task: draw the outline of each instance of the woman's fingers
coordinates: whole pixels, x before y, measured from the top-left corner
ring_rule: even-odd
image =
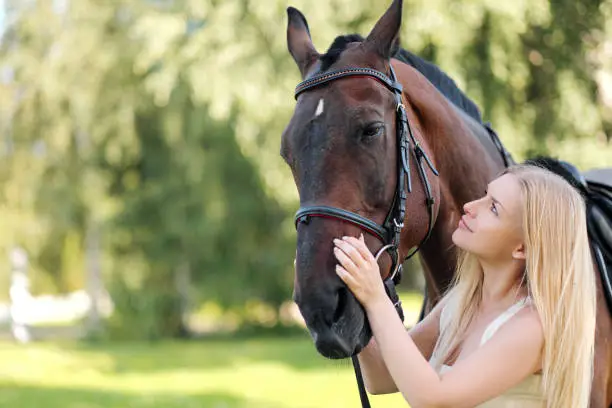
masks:
[[[363,235],[359,239],[351,237],[343,237],[343,240],[334,239],[334,254],[339,263],[335,269],[338,276],[347,286],[360,302],[364,305],[373,300],[377,299],[384,294],[384,290],[381,279],[378,264],[364,242]]]
[[[358,267],[348,255],[341,249],[337,247],[335,248],[334,249],[334,253],[337,259],[344,268],[348,271],[352,273],[357,273],[359,269]]]
[[[366,264],[365,260],[363,258],[358,250],[352,245],[349,242],[335,239],[334,242],[337,248],[339,248],[356,266],[360,267]]]
[[[344,283],[345,283],[351,288],[355,287],[355,280],[351,274],[345,269],[341,266],[340,265],[336,265],[336,273]]]
[[[365,243],[363,239],[363,234],[361,234],[359,239],[349,236],[343,238],[343,240],[351,244],[359,253],[364,260],[369,263],[377,261],[376,260]]]

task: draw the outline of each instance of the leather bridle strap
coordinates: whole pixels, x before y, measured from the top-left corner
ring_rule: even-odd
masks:
[[[303,223],[308,224],[309,220],[309,217],[318,217],[338,219],[351,223],[367,231],[376,236],[384,243],[387,239],[387,231],[382,227],[370,220],[355,213],[344,210],[339,208],[327,206],[312,206],[300,208],[297,212],[295,216],[297,223]]]
[[[342,78],[353,76],[370,77],[378,80],[394,93],[398,93],[401,95],[403,88],[402,84],[396,81],[394,77],[390,78],[379,71],[372,69],[355,67],[357,68],[346,68],[339,70],[332,71],[314,76],[308,79],[303,81],[296,86],[294,94],[295,100],[303,92],[329,82]]]

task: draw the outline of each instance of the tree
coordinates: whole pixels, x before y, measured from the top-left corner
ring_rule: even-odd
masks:
[[[102,273],[112,292],[117,310],[111,323],[123,335],[153,338],[184,335],[184,313],[204,299],[235,309],[255,299],[276,306],[291,295],[294,237],[293,214],[297,206],[297,193],[290,172],[278,153],[281,132],[289,121],[294,105],[292,90],[301,78],[286,48],[286,2],[176,0],[160,2],[137,0],[106,1],[78,0],[55,9],[52,2],[21,3],[0,43],[2,82],[0,86],[1,121],[0,203],[4,214],[0,249],[19,243],[31,253],[37,290],[65,292],[84,285],[87,252],[99,254]],[[609,164],[612,109],[601,104],[601,78],[611,75],[604,48],[612,35],[612,0],[571,3],[541,0],[523,3],[432,1],[416,0],[405,6],[401,38],[403,46],[436,62],[477,102],[517,159],[538,153],[557,153],[582,167]],[[388,5],[372,0],[335,0],[316,4],[296,1],[309,20],[314,42],[322,53],[336,35],[357,32],[365,35]],[[100,251],[91,251],[91,242],[98,242]]]

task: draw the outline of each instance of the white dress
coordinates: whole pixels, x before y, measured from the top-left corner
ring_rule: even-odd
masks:
[[[546,401],[542,391],[542,378],[541,374],[532,374],[520,383],[502,394],[477,406],[476,408],[544,408],[546,405]],[[489,340],[501,326],[528,304],[528,299],[523,299],[513,305],[501,314],[488,325],[483,335],[479,346],[481,346]],[[447,314],[443,308],[440,319],[440,323],[441,329],[447,322]],[[442,365],[439,372],[440,374],[452,369],[452,366]],[[436,356],[436,350],[434,350],[434,356]]]

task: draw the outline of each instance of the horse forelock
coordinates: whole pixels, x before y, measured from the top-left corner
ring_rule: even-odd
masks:
[[[324,55],[323,53],[319,58],[321,62],[320,72],[323,72],[329,69],[333,64],[339,60],[342,53],[347,49],[349,44],[356,42],[363,42],[364,38],[358,34],[350,34],[346,35],[337,36]]]

